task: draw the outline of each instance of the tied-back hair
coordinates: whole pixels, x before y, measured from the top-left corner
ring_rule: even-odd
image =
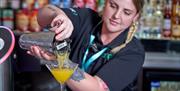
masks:
[[[136,23],[133,23],[129,30],[128,35],[127,35],[125,43],[122,44],[114,48],[110,51],[112,54],[115,54],[123,48],[127,46],[126,45],[133,39],[133,35],[134,36],[137,29],[137,27]]]

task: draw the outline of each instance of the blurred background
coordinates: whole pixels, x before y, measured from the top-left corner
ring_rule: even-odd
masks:
[[[145,62],[142,70],[139,74],[137,87],[139,91],[180,91],[180,0],[144,0],[145,4],[143,10],[143,12],[139,21],[138,29],[136,35],[137,38],[139,38],[144,46],[146,53]],[[40,28],[37,22],[36,17],[38,10],[47,4],[53,4],[61,8],[78,7],[82,8],[84,7],[89,8],[101,14],[104,4],[105,0],[0,0],[0,25],[6,26],[10,28],[14,32],[16,39],[16,44],[13,52],[11,56],[7,60],[7,61],[0,65],[0,91],[59,91],[59,86],[48,70],[44,65],[43,61],[35,58],[29,55],[27,55],[25,50],[21,50],[17,42],[20,35],[24,33],[33,32],[47,31],[49,30]]]

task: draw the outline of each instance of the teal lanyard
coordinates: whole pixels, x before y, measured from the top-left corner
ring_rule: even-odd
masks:
[[[87,55],[89,52],[89,48],[91,47],[88,47],[85,52],[82,63],[82,69],[83,71],[87,71],[87,70],[91,64],[105,52],[108,48],[106,48],[108,47],[104,48],[98,52],[93,55],[86,61]],[[91,35],[90,40],[90,45],[92,45],[95,38],[95,36],[93,35]]]

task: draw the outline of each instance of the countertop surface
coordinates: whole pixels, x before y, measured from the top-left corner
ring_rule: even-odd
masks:
[[[145,57],[145,61],[143,65],[144,68],[151,68],[166,69],[180,69],[180,54],[178,53],[163,53],[151,52],[147,52]]]

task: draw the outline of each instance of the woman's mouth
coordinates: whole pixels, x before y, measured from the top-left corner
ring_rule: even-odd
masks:
[[[120,23],[112,19],[108,19],[110,20],[110,24],[114,26],[120,25],[118,24]]]

